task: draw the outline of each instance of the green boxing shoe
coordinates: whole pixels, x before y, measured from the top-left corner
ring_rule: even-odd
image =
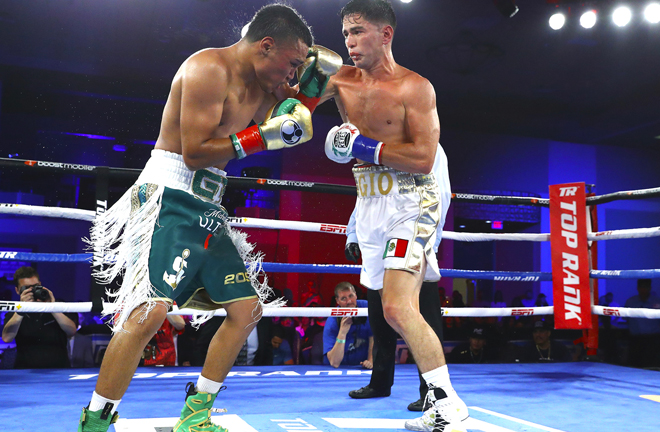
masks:
[[[102,410],[94,411],[88,410],[88,407],[83,408],[79,422],[78,428],[78,432],[106,432],[111,424],[115,423],[119,417],[117,412],[110,416],[113,404],[107,402],[106,405]]]
[[[210,419],[211,413],[211,409],[218,394],[213,394],[196,391],[194,383],[188,383],[186,389],[187,393],[186,398],[186,402],[182,410],[180,419],[174,427],[173,432],[229,432],[228,430],[212,423]]]

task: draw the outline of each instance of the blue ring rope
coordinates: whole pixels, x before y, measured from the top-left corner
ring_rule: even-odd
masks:
[[[492,271],[449,269],[441,269],[442,276],[452,278],[470,278],[484,280],[533,282],[540,281],[552,281],[552,275],[548,272],[526,272]],[[263,263],[263,269],[267,272],[318,273],[347,274],[359,274],[361,267],[356,265],[314,264],[268,263]],[[91,263],[92,257],[91,253],[69,254],[43,253],[9,252],[0,252],[0,259],[17,261],[48,262]],[[660,269],[649,269],[647,270],[591,270],[590,274],[593,279],[631,279],[660,278]]]

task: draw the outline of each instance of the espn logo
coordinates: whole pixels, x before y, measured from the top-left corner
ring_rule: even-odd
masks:
[[[331,316],[358,316],[358,309],[356,308],[334,308],[331,312]]]
[[[605,308],[603,310],[603,315],[606,316],[621,316],[620,313],[621,312],[617,309]]]
[[[344,234],[346,233],[346,227],[341,225],[323,224],[321,224],[320,232],[326,232]]]
[[[0,312],[4,312],[13,311],[17,310],[17,306],[13,303],[4,302],[0,302]]]
[[[515,309],[511,311],[511,316],[530,316],[534,315],[534,310],[530,308],[525,308],[527,309]]]

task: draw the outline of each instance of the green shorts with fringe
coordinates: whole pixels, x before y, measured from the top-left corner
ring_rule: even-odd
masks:
[[[150,282],[156,288],[156,298],[166,300],[174,300],[179,308],[190,308],[202,310],[217,310],[222,304],[244,299],[257,298],[257,294],[251,283],[243,261],[231,239],[227,234],[227,214],[225,209],[199,199],[183,191],[166,187],[163,193],[160,210],[152,238],[149,259]]]

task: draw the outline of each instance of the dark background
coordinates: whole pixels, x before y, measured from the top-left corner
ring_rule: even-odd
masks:
[[[576,25],[583,4],[574,2],[558,5],[572,10],[566,28],[553,32],[546,22],[557,7],[541,0],[519,0],[520,13],[506,19],[489,0],[413,0],[409,5],[393,0],[399,23],[392,46],[396,61],[428,78],[435,87],[442,129],[441,142],[448,155],[453,190],[461,191],[548,196],[547,184],[580,181],[595,185],[596,194],[660,186],[660,27],[641,20],[642,2],[632,1],[633,21],[625,28],[616,28],[608,18],[615,1],[590,2],[599,12],[599,23],[588,31]],[[156,139],[162,110],[172,77],[181,63],[198,49],[235,44],[242,27],[265,1],[171,0],[48,0],[34,1],[4,0],[0,5],[0,156],[117,167],[142,168]],[[290,151],[257,155],[228,165],[230,175],[241,175],[245,168],[262,167],[275,178],[351,184],[350,166],[333,164],[323,156],[322,145],[326,130],[341,121],[331,101],[316,109],[314,140]],[[351,198],[319,194],[236,191],[227,195],[227,206],[245,215],[346,224],[354,203]],[[0,169],[0,201],[94,209],[94,182],[92,177],[48,175]],[[550,271],[550,245],[511,242],[462,244],[447,241],[441,246],[441,268]],[[66,253],[81,252],[88,226],[85,222],[0,216],[0,249]],[[343,263],[344,236],[251,230],[252,237],[266,253],[267,261],[325,263]],[[519,223],[516,207],[492,206],[492,211],[452,205],[446,230],[490,231],[489,219],[503,220],[503,231],[549,232],[547,209]],[[660,268],[660,239],[618,240],[599,243],[599,269]],[[312,27],[317,42],[341,53],[349,65],[338,14],[344,0],[290,0]],[[660,226],[660,206],[657,200],[605,203],[598,212],[600,230]],[[84,265],[38,263],[43,282],[67,301],[88,299],[89,269]],[[301,292],[311,283],[322,291],[327,302],[334,284],[345,277],[325,275],[276,275],[275,286]],[[487,294],[502,288],[507,303],[528,289],[552,295],[549,284],[479,282]],[[601,283],[601,292],[612,291],[620,305],[634,292],[634,281],[614,280]],[[125,181],[111,182],[111,195],[116,198],[129,186]],[[440,285],[464,291],[464,282],[445,279]]]

